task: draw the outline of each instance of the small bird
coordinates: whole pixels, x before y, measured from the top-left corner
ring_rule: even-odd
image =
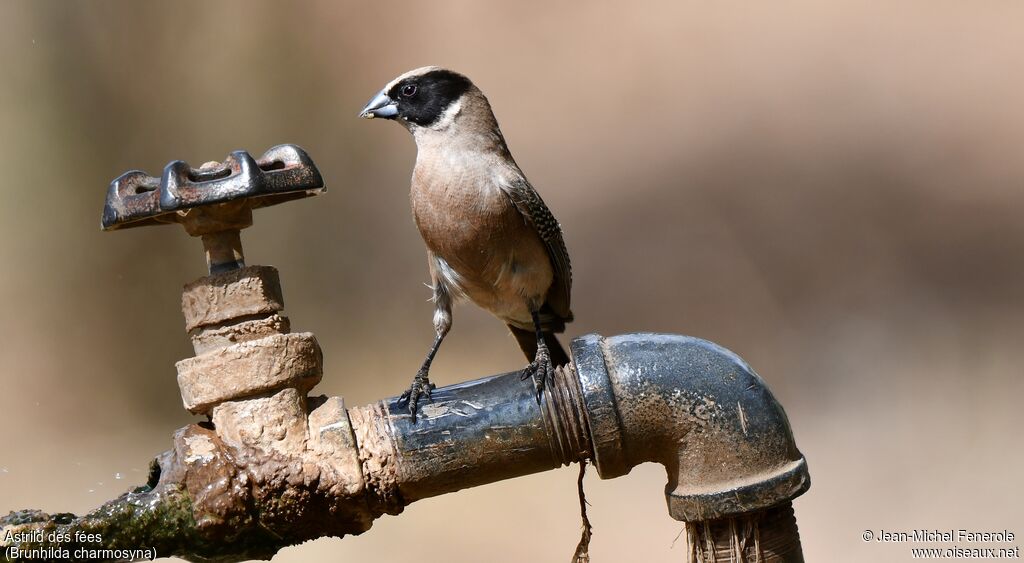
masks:
[[[399,398],[408,405],[413,423],[421,396],[429,399],[434,386],[428,379],[430,365],[452,324],[452,303],[465,296],[507,324],[530,363],[523,371],[523,379],[533,377],[538,402],[547,379],[552,376],[556,366],[568,364],[568,356],[554,335],[574,318],[570,310],[571,266],[560,225],[513,159],[486,97],[465,75],[432,65],[410,71],[389,82],[360,112],[361,117],[395,120],[412,133],[418,149],[411,185],[411,202],[415,222],[427,247],[433,294],[435,339],[409,390]]]

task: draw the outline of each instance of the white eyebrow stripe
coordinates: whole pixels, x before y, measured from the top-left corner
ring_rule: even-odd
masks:
[[[385,93],[389,91],[398,83],[405,79],[413,76],[422,75],[435,70],[442,70],[441,67],[435,66],[425,66],[407,72],[399,76],[387,84],[383,89]]]

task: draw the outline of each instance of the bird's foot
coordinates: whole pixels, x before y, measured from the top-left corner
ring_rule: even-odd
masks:
[[[419,402],[422,396],[429,400],[436,386],[428,380],[428,371],[422,368],[416,375],[410,388],[401,395],[398,401],[399,404],[408,403],[412,423],[416,424],[416,414]]]
[[[554,376],[554,366],[551,360],[549,351],[545,345],[541,344],[538,348],[534,361],[529,364],[523,371],[521,378],[523,381],[528,377],[532,377],[534,382],[536,399],[539,405],[547,381]]]

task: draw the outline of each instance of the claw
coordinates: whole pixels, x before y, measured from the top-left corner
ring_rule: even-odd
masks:
[[[540,404],[545,386],[546,382],[554,373],[554,367],[551,361],[549,353],[546,346],[540,345],[535,358],[522,372],[521,381],[529,377],[533,377],[535,388],[535,397],[538,404]]]
[[[437,386],[430,382],[426,371],[420,370],[416,375],[410,388],[403,393],[396,402],[400,405],[404,403],[408,404],[410,414],[412,423],[416,424],[416,413],[421,396],[429,400],[432,396],[432,392]]]

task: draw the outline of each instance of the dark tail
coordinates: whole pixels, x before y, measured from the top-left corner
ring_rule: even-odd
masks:
[[[526,330],[509,325],[508,326],[526,357],[529,361],[533,361],[536,355],[537,349],[537,340],[534,330]],[[569,357],[554,333],[550,332],[544,332],[543,336],[550,353],[552,362],[556,366],[561,366],[569,363]]]

